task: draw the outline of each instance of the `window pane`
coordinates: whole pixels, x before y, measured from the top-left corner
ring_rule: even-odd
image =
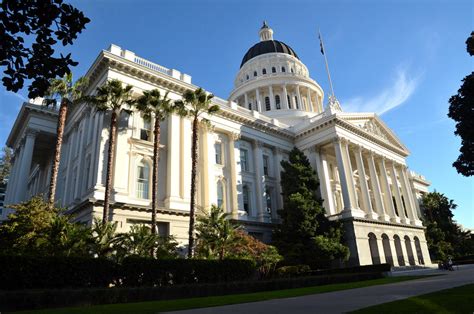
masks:
[[[248,162],[248,151],[244,149],[241,149],[240,151],[240,155],[241,171],[249,171]]]
[[[215,160],[216,164],[222,164],[222,144],[218,142],[219,143],[215,143]]]
[[[217,186],[217,203],[218,207],[222,207],[224,202],[224,192],[223,185],[221,181],[218,181]]]
[[[265,101],[266,111],[270,111],[271,109],[270,103],[270,99],[269,97],[265,97]]]
[[[144,164],[139,164],[137,168],[137,189],[136,187],[137,198],[148,199],[149,197],[149,167],[146,163]]]
[[[264,175],[268,176],[269,174],[269,160],[268,156],[264,155],[263,156],[263,167]]]

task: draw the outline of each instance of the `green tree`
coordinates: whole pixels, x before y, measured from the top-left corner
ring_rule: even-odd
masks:
[[[239,227],[231,223],[229,219],[229,215],[220,207],[212,205],[209,211],[204,210],[197,216],[196,233],[197,244],[196,247],[196,252],[199,257],[210,258],[215,258],[221,260],[225,258],[229,246],[233,243],[235,232]]]
[[[23,88],[25,79],[33,79],[29,89],[29,99],[44,95],[50,85],[50,80],[57,77],[61,77],[71,72],[70,67],[79,64],[72,60],[70,54],[58,56],[54,54],[59,42],[64,46],[71,44],[90,21],[81,11],[69,4],[65,3],[61,0],[49,1],[33,1],[1,0],[0,5],[0,27],[1,33],[0,66],[5,68],[2,80],[5,87],[9,90],[15,92]]]
[[[456,129],[454,133],[461,138],[460,154],[458,158],[453,164],[458,172],[465,176],[474,176],[474,72],[472,72],[464,78],[461,86],[456,95],[452,96],[449,100],[450,105],[448,115],[452,119],[456,122]],[[474,32],[471,32],[470,37],[466,40],[467,50],[470,56],[474,56]]]
[[[192,121],[192,140],[191,155],[192,159],[191,176],[190,216],[189,229],[188,257],[193,258],[194,242],[195,207],[196,199],[196,184],[197,170],[199,123],[210,124],[208,119],[201,117],[205,114],[212,115],[219,111],[219,106],[211,104],[213,95],[206,92],[201,88],[198,89],[193,91],[189,90],[184,93],[183,98],[175,103],[179,114],[185,117],[189,117]]]
[[[137,99],[134,104],[139,111],[142,112],[145,119],[150,120],[154,119],[154,136],[153,141],[154,145],[153,156],[152,191],[152,212],[151,229],[152,233],[157,233],[156,216],[158,204],[158,169],[160,137],[161,130],[160,127],[160,123],[169,116],[174,109],[172,102],[168,97],[168,91],[163,97],[158,89],[155,89],[150,91],[144,91],[142,96]]]
[[[306,264],[318,268],[329,267],[332,260],[347,260],[349,252],[347,247],[342,244],[342,230],[340,224],[336,222],[331,222],[326,218],[324,209],[321,200],[315,195],[319,185],[316,175],[304,153],[296,148],[290,152],[289,161],[282,161],[281,185],[283,193],[283,209],[279,211],[282,223],[276,226],[274,232],[274,242],[279,251],[284,257],[287,264]]]
[[[5,183],[8,179],[10,174],[11,168],[12,150],[8,147],[6,146],[2,148],[3,154],[1,158],[0,156],[0,184]]]
[[[117,134],[118,119],[123,111],[130,113],[124,106],[129,106],[133,103],[131,98],[132,86],[130,85],[123,86],[121,80],[113,79],[101,86],[97,88],[96,95],[88,97],[87,101],[99,111],[111,111],[111,116],[109,130],[107,166],[107,171],[105,191],[103,213],[103,220],[108,222],[109,218],[110,194],[112,189],[113,165],[115,158],[115,146]]]
[[[71,72],[69,72],[61,79],[52,79],[48,90],[47,91],[47,97],[44,102],[48,106],[56,106],[58,99],[60,102],[60,106],[58,114],[56,140],[53,156],[53,162],[51,170],[50,183],[48,193],[48,199],[50,206],[54,206],[56,188],[57,184],[57,179],[60,161],[64,130],[68,109],[82,102],[85,98],[84,92],[88,85],[88,79],[81,77],[73,84],[73,76]]]
[[[117,252],[115,246],[117,242],[117,237],[116,232],[117,226],[117,222],[110,222],[95,218],[91,230],[91,236],[92,240],[89,245],[89,249],[92,256],[101,258],[105,257],[109,258]]]
[[[461,228],[453,219],[453,215],[452,211],[457,207],[453,200],[448,199],[444,194],[435,191],[424,195],[421,202],[421,207],[423,214],[423,218],[426,229],[426,234],[429,250],[434,259],[445,260],[449,254],[456,257],[474,253],[474,246],[472,242],[470,232],[464,231]]]
[[[154,252],[154,257],[166,259],[177,257],[177,243],[173,237],[161,237],[158,235],[152,233],[150,228],[144,225],[132,225],[128,233],[121,233],[117,235],[116,245],[117,253],[117,258],[119,261],[128,256],[149,257],[151,252]]]

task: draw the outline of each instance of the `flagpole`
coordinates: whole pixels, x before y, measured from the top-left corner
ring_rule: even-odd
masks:
[[[334,97],[334,92],[331,78],[329,69],[328,64],[326,53],[324,47],[323,41],[320,30],[318,28],[320,43],[321,47],[321,51],[323,55],[325,60],[325,64],[331,91],[332,96]]]

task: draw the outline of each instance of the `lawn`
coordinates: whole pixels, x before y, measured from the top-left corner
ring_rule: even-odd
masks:
[[[372,313],[377,314],[382,313],[386,314],[393,313],[425,313],[429,314],[434,313],[441,313],[445,314],[450,313],[474,313],[474,284],[472,284],[463,286],[414,297],[398,301],[391,302],[366,308],[351,313],[368,314]]]
[[[143,302],[135,303],[113,304],[101,305],[86,307],[52,309],[33,311],[24,311],[16,313],[33,313],[70,314],[89,313],[93,314],[118,313],[127,313],[144,314],[187,309],[208,307],[233,304],[268,300],[273,299],[293,297],[350,289],[393,283],[427,277],[425,276],[407,276],[405,277],[390,277],[379,279],[347,283],[302,288],[271,291],[253,293],[195,298],[160,301]]]

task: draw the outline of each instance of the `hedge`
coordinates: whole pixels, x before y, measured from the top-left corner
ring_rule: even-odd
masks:
[[[252,280],[240,282],[236,281],[215,283],[179,285],[155,287],[125,287],[103,288],[71,289],[29,290],[15,291],[0,291],[0,312],[7,311],[61,307],[86,306],[104,304],[138,302],[165,300],[233,294],[286,289],[341,283],[382,278],[383,273],[366,273],[344,274],[291,278],[284,278],[258,281]]]
[[[9,256],[0,256],[0,290],[42,289],[49,288],[66,288],[107,287],[111,285],[132,287],[139,286],[160,286],[197,283],[211,283],[227,281],[244,280],[252,277],[256,269],[254,262],[247,260],[197,260],[189,259],[157,260],[145,258],[127,258],[120,264],[105,259],[70,257]]]

